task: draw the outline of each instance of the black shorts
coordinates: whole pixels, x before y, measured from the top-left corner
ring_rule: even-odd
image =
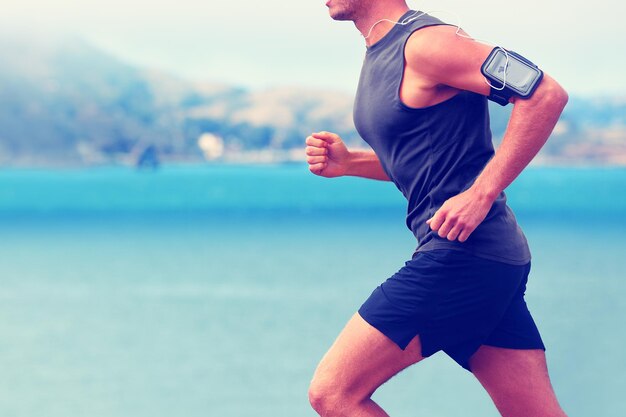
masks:
[[[518,349],[546,349],[524,299],[530,264],[520,266],[484,259],[461,251],[439,249],[425,252],[418,252],[396,273],[376,288],[358,310],[361,317],[393,341],[403,350],[416,335],[420,336],[422,356],[427,357],[442,350],[470,373],[469,358],[482,344],[500,347]]]

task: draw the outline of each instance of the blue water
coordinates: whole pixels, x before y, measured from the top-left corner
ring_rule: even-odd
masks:
[[[315,366],[348,319],[376,285],[398,269],[413,252],[416,243],[404,224],[404,202],[392,184],[353,178],[325,179],[312,176],[304,166],[172,166],[150,173],[121,168],[57,171],[0,169],[0,416],[151,416],[316,416],[307,403],[307,388]],[[533,265],[526,298],[547,346],[548,365],[556,392],[569,417],[626,416],[626,361],[622,352],[626,341],[626,168],[531,168],[507,190],[510,203],[531,245]],[[441,352],[393,378],[373,396],[392,416],[496,417],[497,411],[478,382]]]

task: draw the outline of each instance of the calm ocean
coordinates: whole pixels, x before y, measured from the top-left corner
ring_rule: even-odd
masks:
[[[404,224],[404,201],[392,184],[355,178],[325,179],[313,176],[303,164],[277,166],[170,166],[151,173],[122,168],[101,168],[85,170],[0,170],[0,417],[208,417],[315,417],[308,403],[307,388],[315,366],[348,319],[372,290],[408,260],[417,244]],[[544,339],[553,385],[569,417],[626,417],[626,205],[626,168],[537,168],[525,171],[507,191],[509,201],[531,245],[533,264],[526,299]],[[498,417],[497,411],[475,378],[440,352],[397,376],[375,392],[374,399],[394,417]]]

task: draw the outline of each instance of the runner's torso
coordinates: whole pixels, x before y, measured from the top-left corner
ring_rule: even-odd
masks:
[[[410,35],[421,28],[445,23],[429,15],[423,15],[406,25],[396,25],[379,41],[367,49],[354,105],[354,121],[358,132],[377,154],[386,173],[408,200],[406,223],[418,240],[417,252],[442,248],[462,250],[484,258],[515,264],[526,264],[530,259],[530,253],[526,239],[506,201],[504,191],[497,197],[485,219],[465,242],[451,241],[440,237],[425,223],[446,200],[469,188],[494,153],[489,122],[487,100],[484,96],[468,91],[463,91],[443,102],[429,107],[417,109],[408,107],[399,99],[399,91],[404,69],[404,47]],[[399,21],[411,16],[415,11],[408,11]]]

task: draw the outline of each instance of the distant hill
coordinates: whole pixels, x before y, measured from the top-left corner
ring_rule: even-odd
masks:
[[[135,68],[97,49],[80,39],[51,37],[37,40],[18,38],[3,35],[0,39],[0,52],[3,58],[0,67],[0,166],[63,166],[120,163],[133,164],[148,157],[162,161],[201,161],[207,157],[230,161],[286,161],[303,159],[303,139],[314,130],[336,131],[352,146],[364,147],[352,125],[352,97],[342,93],[286,87],[259,91],[251,91],[227,85],[189,82],[163,73]],[[626,97],[572,97],[563,117],[537,160],[544,163],[603,163],[626,164]],[[504,132],[511,107],[492,106],[492,129],[496,138]]]

